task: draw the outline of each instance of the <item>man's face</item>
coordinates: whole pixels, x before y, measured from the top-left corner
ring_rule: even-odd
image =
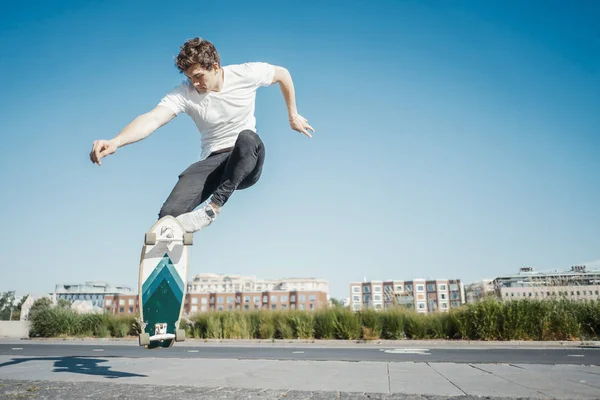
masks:
[[[219,68],[216,64],[209,70],[204,69],[198,65],[192,66],[185,71],[185,74],[198,92],[201,93],[205,93],[213,90],[218,87],[218,76]]]

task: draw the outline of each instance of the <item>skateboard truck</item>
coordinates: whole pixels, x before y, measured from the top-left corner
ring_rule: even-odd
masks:
[[[152,232],[147,232],[145,235],[145,245],[154,245],[158,242],[170,242],[168,243],[177,242],[181,242],[185,245],[193,245],[193,233],[184,233],[183,238],[179,239],[170,238],[166,238],[162,237],[158,238],[157,237],[156,233]]]
[[[141,346],[148,345],[153,341],[160,341],[164,340],[173,339],[177,342],[184,341],[185,339],[185,329],[176,329],[175,334],[171,333],[167,333],[168,323],[156,323],[155,326],[154,335],[151,336],[147,333],[142,333],[139,337]],[[176,325],[178,326],[178,322]]]
[[[175,339],[176,335],[174,334],[167,333],[167,323],[158,323],[156,324],[155,325],[155,330],[154,335],[150,336],[149,340],[153,341],[158,340]]]

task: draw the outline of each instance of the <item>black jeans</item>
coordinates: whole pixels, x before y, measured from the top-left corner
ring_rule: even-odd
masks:
[[[175,217],[191,211],[204,202],[212,195],[212,202],[220,206],[224,205],[235,190],[241,190],[252,186],[259,180],[262,170],[265,154],[264,144],[258,135],[250,130],[244,130],[239,135],[234,146],[230,151],[213,154],[201,161],[194,163],[179,175],[178,181],[159,212],[159,219],[167,215]]]

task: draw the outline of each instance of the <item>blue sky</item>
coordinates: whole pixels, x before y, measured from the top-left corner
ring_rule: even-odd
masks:
[[[172,61],[182,42],[198,35],[214,42],[225,64],[262,60],[288,68],[294,80],[299,111],[316,130],[311,140],[290,129],[279,86],[259,89],[255,113],[267,153],[262,179],[253,188],[236,192],[213,225],[197,234],[191,252],[190,276],[202,272],[253,275],[260,278],[313,277],[328,279],[333,297],[348,296],[348,282],[369,279],[457,278],[467,282],[515,272],[523,265],[542,270],[565,269],[577,263],[600,267],[600,112],[600,27],[595,19],[600,10],[596,2],[429,1],[317,2],[198,2],[198,6],[162,2],[60,1],[5,6],[0,17],[2,154],[0,164],[2,223],[0,234],[5,263],[0,267],[0,291],[16,290],[18,294],[51,292],[56,284],[100,280],[137,287],[139,256],[145,231],[155,222],[159,209],[175,183],[178,174],[199,157],[199,136],[190,118],[182,115],[143,141],[120,149],[97,167],[88,157],[94,139],[111,139],[136,116],[154,107],[163,95],[182,80]]]

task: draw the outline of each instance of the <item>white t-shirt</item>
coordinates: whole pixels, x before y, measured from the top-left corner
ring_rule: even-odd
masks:
[[[267,86],[271,84],[274,76],[274,65],[262,62],[251,62],[242,64],[223,66],[224,80],[222,88],[220,92],[199,93],[187,79],[162,98],[158,105],[166,106],[176,114],[185,113],[193,119],[201,135],[201,149],[200,160],[205,159],[212,152],[224,148],[233,147],[240,132],[246,129],[256,131],[256,120],[254,115],[256,91],[260,86]]]

